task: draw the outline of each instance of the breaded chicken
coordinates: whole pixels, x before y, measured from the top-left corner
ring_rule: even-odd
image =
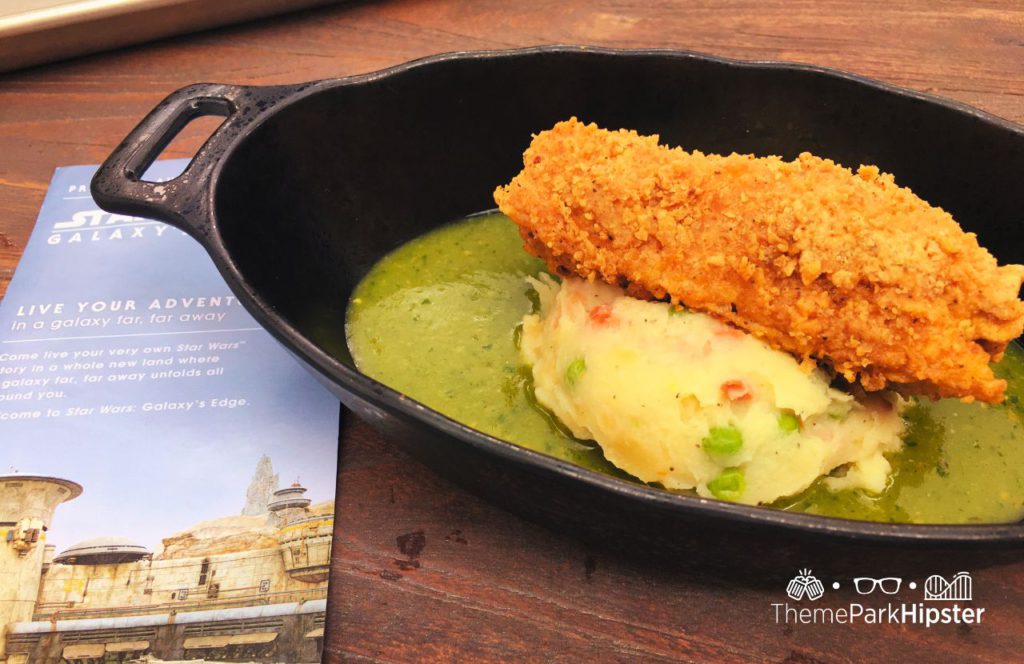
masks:
[[[518,225],[528,251],[546,260],[553,271],[618,284],[639,298],[666,299],[712,314],[807,362],[821,362],[869,391],[891,388],[907,394],[1001,402],[1006,385],[989,367],[1024,329],[1024,304],[1018,298],[1024,265],[998,266],[996,260],[944,210],[932,206],[871,165],[853,171],[805,152],[794,161],[748,155],[711,155],[658,145],[658,136],[641,136],[632,130],[608,131],[572,119],[536,135],[524,155],[524,171],[494,193],[500,209]]]

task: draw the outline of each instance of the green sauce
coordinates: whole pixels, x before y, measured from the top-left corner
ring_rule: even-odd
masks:
[[[514,225],[500,213],[470,217],[432,232],[403,245],[380,261],[357,287],[349,304],[346,328],[349,346],[361,372],[460,422],[488,434],[617,477],[629,477],[606,462],[596,444],[573,439],[532,400],[531,374],[517,350],[517,327],[523,316],[536,307],[535,294],[524,278],[545,271],[543,262],[525,252]],[[775,503],[780,509],[874,521],[928,523],[1009,522],[1024,518],[1024,352],[1013,344],[995,371],[1010,382],[1007,401],[1001,405],[964,404],[956,400],[916,403],[906,414],[909,425],[904,450],[890,458],[895,469],[889,489],[877,496],[858,491],[832,492],[817,483],[801,494]]]

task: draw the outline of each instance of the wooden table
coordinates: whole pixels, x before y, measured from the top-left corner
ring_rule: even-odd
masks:
[[[727,542],[711,542],[691,558],[670,560],[589,545],[516,518],[439,479],[350,417],[342,433],[336,535],[325,661],[783,661],[797,663],[890,659],[1020,661],[1024,647],[1024,554],[1005,552],[942,552],[810,547],[779,540],[743,557],[715,555]],[[744,59],[783,59],[835,67],[966,102],[1018,122],[1024,122],[1024,5],[1013,0],[916,2],[773,0],[714,2],[581,1],[521,2],[439,0],[347,4],[0,76],[0,294],[4,290],[29,235],[54,166],[100,162],[141,116],[171,90],[195,81],[271,84],[357,74],[436,52],[556,43],[581,43],[622,47],[676,47]],[[770,604],[783,602],[786,580],[805,565],[825,578],[901,574],[910,578],[965,569],[974,573],[975,605],[987,608],[980,626],[808,625],[776,624]],[[190,129],[166,156],[189,156],[209,124]],[[848,583],[815,605],[835,607],[859,599]],[[700,533],[680,533],[699,542]]]

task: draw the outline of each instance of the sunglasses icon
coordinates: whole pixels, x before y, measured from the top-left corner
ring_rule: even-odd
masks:
[[[869,577],[858,577],[853,579],[855,588],[858,593],[862,595],[872,594],[876,589],[887,595],[894,595],[899,591],[902,583],[902,579],[898,577],[873,578]]]

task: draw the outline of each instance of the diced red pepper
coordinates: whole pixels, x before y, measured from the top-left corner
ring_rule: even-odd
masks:
[[[736,328],[726,325],[721,325],[716,328],[714,333],[717,338],[741,339],[745,336],[744,332]]]
[[[612,311],[610,306],[606,304],[594,306],[589,313],[590,320],[597,325],[604,325],[612,318]]]
[[[736,402],[749,400],[752,396],[751,391],[745,382],[741,380],[730,380],[724,382],[721,386],[722,395],[729,401]]]

